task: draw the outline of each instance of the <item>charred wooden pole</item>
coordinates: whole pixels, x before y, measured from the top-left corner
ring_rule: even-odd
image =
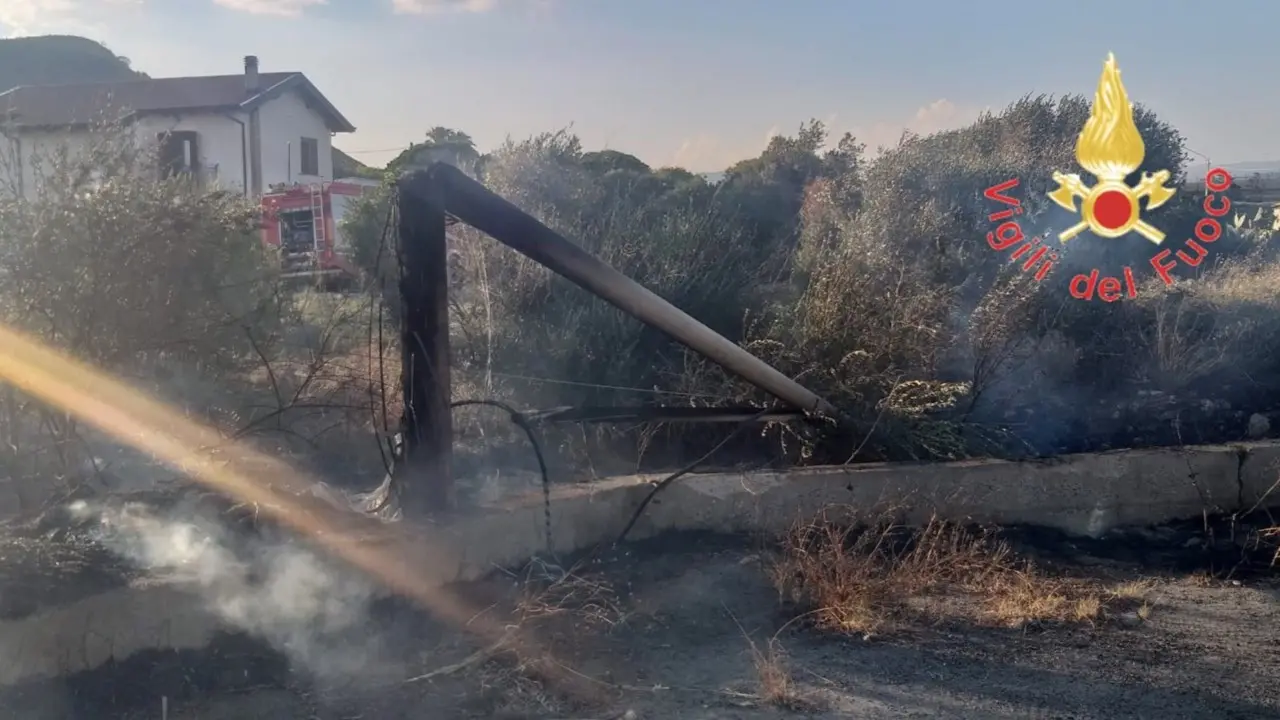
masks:
[[[396,488],[402,512],[408,517],[453,511],[456,501],[452,470],[452,440],[450,352],[448,297],[446,214],[439,185],[423,171],[402,177],[398,183],[399,251],[400,272],[403,416],[403,456],[397,466]]]
[[[734,343],[552,230],[451,165],[436,163],[427,170],[439,191],[444,193],[444,204],[450,214],[557,273],[643,322],[663,332],[729,371],[800,410],[839,419],[841,414],[833,405]]]

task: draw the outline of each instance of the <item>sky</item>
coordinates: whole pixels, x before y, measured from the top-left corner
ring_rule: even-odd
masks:
[[[654,166],[679,165],[698,172],[716,171],[760,152],[771,135],[792,133],[810,117],[825,121],[835,138],[849,130],[872,148],[895,143],[905,129],[926,133],[966,125],[985,109],[997,110],[1027,94],[1092,93],[1108,51],[1115,52],[1129,95],[1181,130],[1198,164],[1280,160],[1280,95],[1269,72],[1280,60],[1280,1],[1222,0],[1216,3],[1095,0],[1019,4],[986,0],[0,0],[0,35],[68,33],[97,39],[153,77],[239,73],[245,55],[258,55],[263,71],[302,70],[359,129],[334,143],[369,164],[382,164],[436,124],[464,130],[484,152],[504,141],[569,127],[589,148],[628,151]]]

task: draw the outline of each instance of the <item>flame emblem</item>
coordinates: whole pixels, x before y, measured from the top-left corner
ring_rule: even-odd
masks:
[[[1109,54],[1099,81],[1090,115],[1077,141],[1076,158],[1080,166],[1098,178],[1098,184],[1090,188],[1077,174],[1053,173],[1059,188],[1047,194],[1056,204],[1083,217],[1080,222],[1059,234],[1059,240],[1065,243],[1087,229],[1103,238],[1119,238],[1133,231],[1158,245],[1165,239],[1164,233],[1142,219],[1139,201],[1145,198],[1147,211],[1163,205],[1174,195],[1175,190],[1164,185],[1171,178],[1168,170],[1146,173],[1134,188],[1126,184],[1124,179],[1140,167],[1145,156],[1145,146],[1134,120],[1133,106],[1121,81],[1121,74],[1113,54]],[[1075,202],[1078,197],[1083,204],[1078,210]]]

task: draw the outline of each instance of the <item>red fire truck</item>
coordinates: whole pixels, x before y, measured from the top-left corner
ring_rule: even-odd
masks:
[[[366,190],[377,185],[376,181],[353,178],[315,184],[275,187],[261,198],[264,210],[263,241],[270,248],[278,250],[284,277],[311,278],[324,285],[341,285],[359,277],[359,272],[351,260],[352,246],[341,230],[341,221],[344,213]]]

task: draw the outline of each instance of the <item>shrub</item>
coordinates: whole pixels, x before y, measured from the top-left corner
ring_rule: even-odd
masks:
[[[1028,227],[1047,233],[1068,218],[1045,198],[1055,172],[1075,169],[1074,144],[1090,108],[1084,97],[1029,96],[967,128],[904,140],[870,160],[854,137],[845,136],[826,152],[827,130],[818,122],[805,123],[796,135],[773,137],[759,157],[737,164],[716,184],[676,170],[655,170],[621,152],[587,153],[567,130],[507,143],[478,163],[490,188],[717,330],[835,401],[854,419],[851,431],[795,435],[790,428],[770,428],[794,459],[825,461],[1056,452],[1108,445],[1120,434],[1142,443],[1169,432],[1168,408],[1143,421],[1151,391],[1194,396],[1215,382],[1242,388],[1253,371],[1270,378],[1270,361],[1235,362],[1245,343],[1264,341],[1273,253],[1268,218],[1238,225],[1214,245],[1214,259],[1173,289],[1151,285],[1136,303],[1086,303],[1070,299],[1066,284],[1079,267],[1145,265],[1150,248],[1134,242],[1083,242],[1062,250],[1058,269],[1042,283],[1029,282],[981,240],[990,227],[983,189],[1016,177]],[[463,227],[452,232],[456,364],[462,380],[531,405],[763,402],[769,398],[535,264]],[[1180,185],[1186,160],[1181,134],[1144,108],[1135,114],[1148,151],[1139,173],[1167,168]],[[1184,191],[1160,211],[1159,226],[1172,238],[1188,237],[1202,213],[1198,194]],[[361,222],[370,247],[379,247],[388,207],[380,196]],[[684,428],[665,437],[678,445],[719,432]]]
[[[239,195],[200,188],[185,178],[157,180],[154,153],[138,144],[131,130],[114,125],[96,128],[83,148],[58,147],[35,159],[35,188],[30,198],[9,194],[0,197],[0,321],[27,331],[77,358],[152,387],[190,369],[206,380],[227,379],[262,363],[260,340],[276,332],[284,318],[279,290],[260,243],[258,209]],[[30,498],[48,495],[50,474],[72,485],[86,474],[100,474],[99,448],[87,441],[71,418],[48,412],[10,389],[0,399],[0,421],[5,439],[0,474],[15,482],[28,477],[43,486]],[[203,402],[196,407],[204,415],[214,410]]]
[[[33,199],[10,197],[0,201],[0,243],[4,281],[0,295],[5,321],[34,332],[80,358],[115,370],[158,355],[183,356],[217,364],[241,359],[250,351],[243,328],[262,320],[272,299],[270,277],[258,232],[258,210],[241,196],[219,191],[203,191],[184,179],[155,180],[149,170],[157,166],[153,154],[137,145],[132,134],[119,127],[98,128],[82,153],[64,146],[39,159],[37,190]]]

